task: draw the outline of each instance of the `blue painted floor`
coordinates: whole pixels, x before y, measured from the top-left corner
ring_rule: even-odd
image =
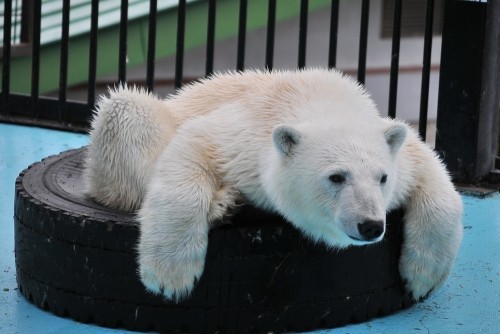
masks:
[[[365,323],[343,327],[338,329],[321,331],[316,333],[352,334],[361,333],[485,333],[500,334],[500,193],[484,199],[464,195],[465,210],[464,223],[465,232],[463,244],[453,271],[446,284],[426,301],[397,314]],[[37,308],[26,301],[18,292],[15,274],[13,224],[14,182],[19,172],[30,164],[43,158],[71,148],[81,147],[87,143],[88,137],[84,135],[42,129],[0,124],[0,333],[131,333],[121,330],[113,330],[79,323],[52,315]]]

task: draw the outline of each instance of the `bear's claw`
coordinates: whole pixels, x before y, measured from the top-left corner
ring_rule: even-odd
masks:
[[[178,302],[188,297],[202,273],[204,266],[204,252],[198,256],[194,254],[172,254],[169,256],[154,256],[152,257],[144,256],[139,260],[141,281],[149,292],[163,295],[166,299]]]
[[[402,278],[407,290],[411,295],[414,300],[420,301],[427,298],[434,290],[441,286],[450,272],[453,261],[446,263],[441,263],[444,259],[417,256],[408,250],[403,252],[400,262],[400,271]]]

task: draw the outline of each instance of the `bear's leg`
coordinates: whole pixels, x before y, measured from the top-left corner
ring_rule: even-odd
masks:
[[[157,163],[143,204],[139,213],[140,228],[139,253],[138,260],[141,280],[148,290],[154,293],[163,294],[166,298],[178,301],[189,295],[203,271],[207,247],[210,224],[209,218],[214,219],[221,218],[223,205],[229,206],[231,191],[220,189],[218,179],[209,152],[203,141],[197,141],[191,136],[177,135],[163,153]],[[219,208],[217,212],[210,212],[214,207]]]
[[[142,201],[145,190],[153,165],[175,132],[176,128],[176,122],[171,116],[166,103],[142,90],[131,88],[122,87],[110,92],[110,97],[101,98],[98,104],[94,116],[87,155],[85,172],[86,186],[86,194],[101,204],[118,209],[129,211],[137,210]]]
[[[455,190],[443,166],[433,152],[422,143],[415,141],[405,148],[402,159],[407,159],[406,164],[411,164],[415,178],[415,184],[411,190],[405,206],[406,210],[404,233],[404,242],[400,262],[400,272],[414,298],[418,300],[442,284],[450,272],[461,242],[463,231],[461,222],[462,212],[462,204],[460,196]]]

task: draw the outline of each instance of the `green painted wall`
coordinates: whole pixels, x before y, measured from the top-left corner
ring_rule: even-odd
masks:
[[[185,51],[204,45],[206,41],[208,4],[205,0],[188,5],[186,17],[185,44]],[[98,45],[97,76],[109,75],[118,72],[118,26],[99,30]],[[88,58],[89,42],[88,35],[71,38],[69,42],[69,57],[68,86],[86,82],[88,77]],[[176,46],[177,20],[177,11],[169,10],[157,14],[156,59],[174,55]],[[59,85],[60,48],[58,43],[42,46],[40,61],[40,93],[49,92],[57,90]],[[146,63],[148,19],[146,17],[129,22],[127,42],[128,48],[128,67],[132,67]],[[216,40],[219,41],[237,35],[238,25],[239,1],[233,0],[218,0],[217,5],[216,30]],[[21,57],[11,59],[11,92],[29,93],[31,89],[31,57]],[[267,22],[268,0],[248,0],[247,32],[265,26]],[[277,1],[277,22],[299,15],[300,7],[300,0]],[[309,2],[309,12],[325,7],[330,4],[331,0],[314,0]]]

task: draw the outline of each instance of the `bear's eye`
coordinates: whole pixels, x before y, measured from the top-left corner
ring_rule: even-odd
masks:
[[[345,177],[339,174],[332,174],[334,175],[330,175],[329,178],[330,181],[336,184],[340,184],[344,182],[345,181]]]
[[[380,182],[381,184],[385,184],[387,181],[387,175],[385,174],[381,177]]]

